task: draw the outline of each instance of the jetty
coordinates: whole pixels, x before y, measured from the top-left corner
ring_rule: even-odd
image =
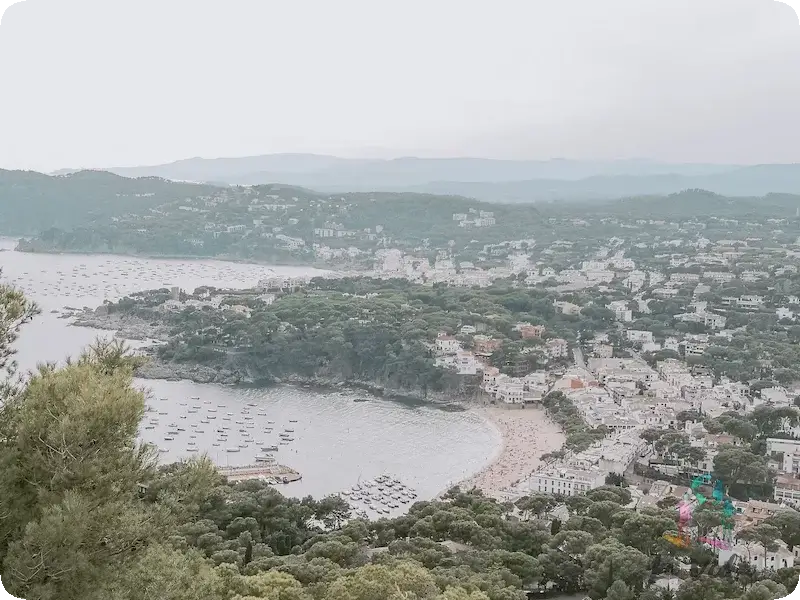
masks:
[[[284,484],[301,480],[302,477],[300,473],[286,466],[274,463],[272,464],[259,464],[225,467],[218,467],[218,472],[232,482],[236,482],[257,479],[265,479],[272,483],[277,483]]]

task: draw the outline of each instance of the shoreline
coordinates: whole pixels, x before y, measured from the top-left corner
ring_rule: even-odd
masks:
[[[296,260],[296,261],[233,257],[224,255],[194,255],[118,252],[106,250],[101,251],[81,250],[62,250],[50,249],[46,250],[34,249],[20,249],[16,246],[6,250],[20,253],[36,255],[36,254],[57,256],[62,255],[85,256],[109,256],[152,260],[209,261],[214,261],[261,266],[308,268],[335,273],[346,271],[349,267],[345,265],[330,265],[313,261]],[[15,240],[15,238],[1,235],[0,239]]]
[[[448,487],[458,486],[463,489],[480,488],[487,496],[502,500],[512,492],[513,487],[526,478],[542,464],[541,455],[560,449],[563,445],[565,437],[558,425],[547,416],[543,408],[534,407],[518,408],[508,408],[489,405],[470,410],[479,416],[500,435],[501,441],[500,447],[494,452],[482,469],[467,478],[448,485]]]

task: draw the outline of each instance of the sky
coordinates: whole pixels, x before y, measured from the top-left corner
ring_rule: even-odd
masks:
[[[755,163],[800,162],[800,23],[791,6],[770,0],[346,0],[26,0],[7,8],[0,25],[0,167],[48,171],[60,168],[149,165],[190,157],[242,156],[284,152],[309,152],[361,157],[426,156],[470,156],[541,160],[551,158],[599,159],[642,158],[672,162]]]

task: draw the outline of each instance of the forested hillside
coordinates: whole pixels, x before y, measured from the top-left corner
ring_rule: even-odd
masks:
[[[172,182],[156,178],[129,179],[101,171],[82,171],[62,176],[51,176],[31,171],[16,171],[0,170],[0,234],[23,235],[34,235],[51,227],[71,228],[86,225],[98,219],[107,219],[127,213],[139,211],[168,202],[208,192],[212,187]]]

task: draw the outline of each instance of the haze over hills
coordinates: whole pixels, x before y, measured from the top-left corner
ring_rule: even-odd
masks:
[[[277,183],[301,186],[327,192],[370,191],[409,191],[427,193],[464,195],[488,201],[525,202],[560,200],[600,200],[639,195],[668,194],[687,189],[703,189],[729,196],[756,196],[772,193],[800,193],[800,164],[753,165],[675,164],[644,160],[593,161],[561,159],[542,161],[502,160],[479,158],[432,158],[358,159],[312,154],[271,154],[260,156],[209,159],[192,158],[161,165],[107,168],[109,172],[128,177],[154,176],[180,181],[251,185]]]

